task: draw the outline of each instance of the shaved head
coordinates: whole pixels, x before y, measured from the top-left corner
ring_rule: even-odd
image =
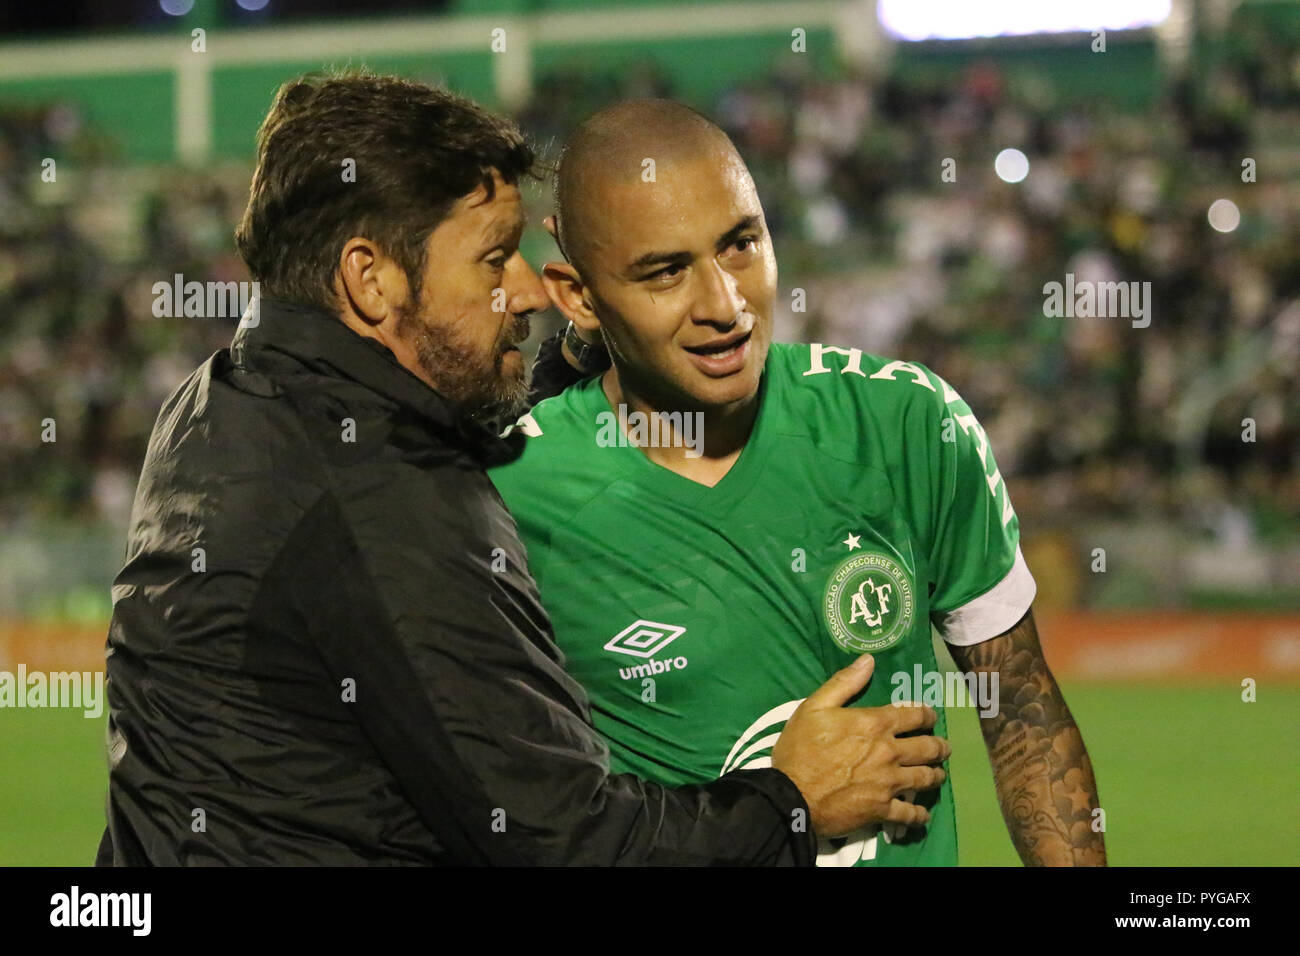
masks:
[[[555,187],[557,240],[569,263],[548,263],[542,278],[553,301],[579,330],[600,335],[612,360],[607,396],[615,405],[627,398],[651,410],[711,411],[714,422],[740,422],[752,414],[770,341],[777,282],[776,263],[756,187],[742,158],[723,131],[701,114],[679,103],[657,98],[621,102],[587,119],[573,135],[559,161]]]
[[[688,106],[666,99],[637,99],[621,102],[596,113],[581,124],[565,146],[555,175],[554,206],[560,249],[581,275],[589,277],[587,252],[601,239],[600,230],[609,226],[611,218],[606,200],[608,187],[643,182],[648,159],[653,160],[656,171],[685,160],[697,159],[713,150],[740,157],[727,135],[713,122]]]

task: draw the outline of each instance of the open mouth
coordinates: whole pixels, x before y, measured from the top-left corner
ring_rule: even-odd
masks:
[[[693,354],[716,359],[722,359],[734,354],[744,347],[752,335],[752,329],[743,335],[709,345],[697,347],[686,347],[687,351]]]

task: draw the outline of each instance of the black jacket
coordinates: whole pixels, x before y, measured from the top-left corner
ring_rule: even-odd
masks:
[[[585,693],[564,670],[511,517],[484,473],[483,465],[518,452],[513,442],[459,423],[446,401],[399,365],[388,350],[322,313],[264,299],[257,327],[242,328],[167,400],[155,425],[136,496],[124,569],[116,579],[107,660],[110,765],[108,823],[98,862],[118,864],[811,864],[816,840],[793,823],[807,807],[790,780],[776,770],[738,771],[706,786],[671,789],[608,772],[608,749],[591,725]]]

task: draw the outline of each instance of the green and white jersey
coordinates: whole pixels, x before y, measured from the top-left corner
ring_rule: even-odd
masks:
[[[530,437],[521,459],[490,473],[516,520],[568,669],[590,695],[595,724],[609,742],[613,769],[672,786],[704,783],[734,769],[769,766],[772,746],[800,701],[864,650],[876,656],[876,672],[859,705],[884,705],[904,686],[894,675],[936,672],[930,622],[951,644],[968,645],[996,636],[1015,624],[1031,604],[1036,589],[1018,548],[1018,523],[981,426],[952,387],[923,366],[821,345],[772,344],[762,381],[755,429],[737,461],[716,487],[705,487],[654,463],[623,436],[597,377],[538,405],[519,425]],[[957,849],[952,790],[947,780],[940,790],[920,794],[933,822],[902,834],[870,828],[821,846],[823,865],[956,865]],[[922,688],[911,680],[910,699],[922,700]],[[947,734],[940,706],[937,734]]]

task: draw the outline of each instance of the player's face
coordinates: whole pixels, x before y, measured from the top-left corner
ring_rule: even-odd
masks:
[[[777,270],[762,209],[752,180],[742,161],[732,151],[718,148],[656,170],[655,181],[606,185],[601,221],[587,247],[593,305],[605,331],[623,387],[653,401],[665,410],[718,408],[746,401],[756,395],[771,339]]]
[[[518,345],[529,335],[527,313],[550,305],[539,279],[517,250],[525,222],[519,190],[495,174],[495,194],[490,200],[484,187],[459,200],[429,238],[419,304],[402,310],[397,333],[413,353],[424,376],[442,394],[471,412],[492,413],[518,405],[526,395],[526,371]]]

